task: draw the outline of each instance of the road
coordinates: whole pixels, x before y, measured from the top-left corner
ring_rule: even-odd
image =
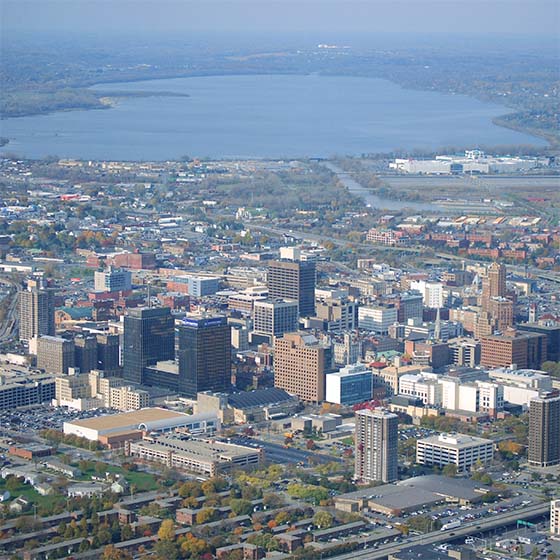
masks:
[[[315,243],[322,245],[326,242],[331,242],[334,246],[345,247],[351,245],[357,248],[361,247],[378,251],[388,251],[415,254],[421,254],[429,250],[429,247],[401,247],[378,245],[371,243],[363,243],[353,242],[336,238],[276,227],[272,227],[258,224],[254,222],[248,222],[243,225],[248,229],[263,232],[279,236],[289,236],[297,240]],[[558,283],[560,283],[560,273],[545,271],[532,267],[528,267],[526,271],[525,266],[519,266],[508,264],[508,270],[522,276],[527,272],[533,277],[539,278]],[[438,259],[464,262],[467,264],[481,266],[484,262],[466,258],[462,255],[457,255],[439,252],[434,254]]]
[[[15,335],[18,325],[18,306],[19,292],[22,288],[20,281],[11,277],[0,277],[0,283],[1,283],[10,287],[10,294],[7,295],[1,303],[3,307],[7,305],[4,318],[0,325],[0,342],[6,341]],[[9,302],[6,304],[6,299]]]
[[[500,527],[504,527],[515,522],[519,519],[531,519],[545,514],[550,511],[550,504],[547,502],[528,507],[523,511],[508,512],[503,514],[498,514],[483,520],[478,520],[464,524],[459,528],[448,531],[440,531],[408,538],[403,540],[396,544],[392,544],[376,549],[359,550],[335,556],[338,560],[381,560],[391,554],[412,546],[423,544],[425,545],[441,543],[470,535],[473,535]]]
[[[323,244],[328,241],[336,246],[345,247],[351,245],[354,247],[360,247],[368,249],[373,249],[381,251],[394,251],[419,254],[427,250],[429,248],[419,247],[400,247],[381,245],[376,245],[372,243],[367,243],[355,242],[334,237],[309,233],[305,233],[300,231],[262,225],[255,222],[245,222],[244,227],[250,230],[260,231],[273,234],[279,236],[288,236],[295,239],[319,244]]]
[[[253,438],[237,437],[232,437],[230,443],[249,446],[258,446],[263,448],[265,452],[265,459],[274,463],[280,464],[291,463],[302,463],[307,464],[309,459],[317,463],[321,463],[342,462],[340,458],[288,447],[288,449],[280,445]]]

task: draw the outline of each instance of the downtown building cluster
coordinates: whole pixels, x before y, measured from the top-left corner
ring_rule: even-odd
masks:
[[[41,277],[32,278],[19,296],[20,337],[27,345],[38,373],[53,375],[54,395],[47,394],[59,405],[88,409],[103,406],[120,410],[141,409],[174,397],[195,401],[203,395],[228,395],[250,387],[279,389],[306,405],[326,402],[347,408],[368,401],[383,401],[382,415],[406,414],[414,418],[442,414],[468,422],[498,419],[529,409],[532,419],[538,402],[557,389],[556,381],[539,369],[546,360],[557,360],[560,325],[552,318],[540,318],[534,306],[521,324],[515,312],[518,297],[534,287],[529,282],[509,281],[505,265],[494,263],[484,267],[445,271],[439,274],[409,273],[367,261],[358,262],[359,269],[369,273],[334,283],[318,276],[318,252],[292,247],[280,249],[279,258],[264,259],[264,276],[256,269],[243,280],[236,270],[236,279],[207,273],[173,273],[164,269],[139,269],[136,258],[128,268],[109,267],[95,272],[95,285],[88,301],[104,303],[132,292],[135,282],[148,276],[147,299],[135,306],[132,298],[114,318],[104,322],[78,316],[80,307],[55,306],[56,290]],[[356,457],[356,479],[389,481],[395,478],[396,453],[395,432],[390,423],[364,422],[360,412],[356,416]],[[538,424],[547,428],[532,431],[532,440],[541,442],[529,451],[532,463],[545,465],[560,460],[554,443],[559,437],[545,414]],[[475,464],[453,456],[459,468]],[[476,459],[486,463],[492,456],[482,451]],[[222,416],[227,401],[224,397],[217,406]],[[150,293],[150,285],[157,283],[157,296]],[[275,406],[272,397],[261,406]],[[428,453],[423,453],[423,462],[430,463]],[[171,306],[160,305],[169,299]]]

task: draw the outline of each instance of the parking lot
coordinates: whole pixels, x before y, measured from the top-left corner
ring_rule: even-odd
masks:
[[[0,412],[0,431],[11,430],[22,432],[22,435],[31,435],[32,431],[36,433],[44,429],[51,429],[62,430],[63,422],[95,417],[106,414],[116,413],[118,411],[103,408],[89,411],[81,411],[69,410],[65,408],[56,408],[48,406],[35,406],[37,407],[22,408],[17,411],[8,410]]]
[[[309,466],[309,461],[317,463],[326,463],[340,461],[338,458],[333,457],[289,447],[285,447],[280,445],[253,438],[239,436],[230,439],[231,443],[253,447],[262,447],[265,452],[265,456],[266,460],[275,463],[283,464],[288,463],[300,464],[304,466]]]

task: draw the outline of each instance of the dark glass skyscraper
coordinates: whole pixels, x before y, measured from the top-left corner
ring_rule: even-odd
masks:
[[[174,321],[169,308],[136,308],[129,311],[125,317],[124,324],[123,375],[126,380],[137,383],[142,383],[144,368],[148,365],[152,365],[159,361],[174,359]]]
[[[185,319],[179,330],[179,348],[178,352],[179,364],[179,391],[194,399],[199,391],[214,391],[218,392],[230,390],[231,384],[231,331],[226,318],[221,317],[189,318]]]
[[[267,283],[269,290],[269,297],[273,299],[280,298],[294,300],[298,301],[299,309],[299,315],[303,317],[313,316],[315,313],[315,294],[316,272],[315,262],[309,261],[298,261],[278,260],[269,262],[268,269]]]
[[[544,468],[560,464],[560,396],[558,391],[552,391],[531,399],[529,405],[528,461],[529,465]]]

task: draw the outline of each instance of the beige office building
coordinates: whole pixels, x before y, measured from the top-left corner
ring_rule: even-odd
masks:
[[[320,343],[313,335],[302,332],[284,334],[283,338],[276,339],[274,346],[275,353],[274,358],[274,367],[275,387],[281,388],[291,394],[295,394],[304,401],[317,403],[325,400],[325,375],[330,366],[330,346]]]
[[[67,374],[70,368],[75,367],[75,350],[74,341],[52,336],[41,336],[37,342],[37,367],[49,373],[58,374]]]
[[[104,377],[104,372],[94,371],[87,373],[78,373],[71,370],[69,375],[60,376],[55,379],[56,386],[54,404],[58,406],[65,406],[78,410],[88,410],[105,407],[123,411],[138,410],[150,406],[150,396],[148,392],[126,383],[122,378],[114,377]]]
[[[52,291],[44,287],[40,281],[29,280],[27,290],[19,292],[18,308],[19,316],[19,338],[23,341],[28,341],[36,337],[43,335],[55,335],[54,308],[54,300]]]

